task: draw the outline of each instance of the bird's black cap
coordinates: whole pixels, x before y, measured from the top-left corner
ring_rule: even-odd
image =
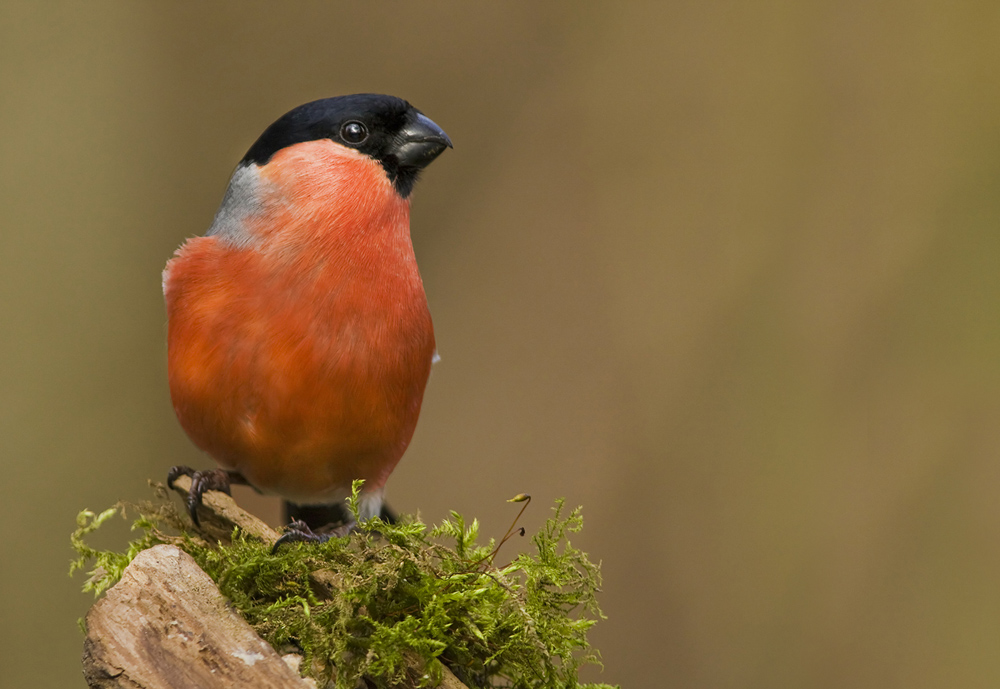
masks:
[[[278,150],[299,143],[322,139],[328,139],[366,154],[380,163],[399,194],[404,198],[408,197],[421,170],[452,144],[449,138],[438,126],[403,99],[379,94],[356,94],[314,101],[294,108],[268,127],[244,156],[241,164],[265,165]]]

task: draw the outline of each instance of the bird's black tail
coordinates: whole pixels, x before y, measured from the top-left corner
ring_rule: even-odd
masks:
[[[341,502],[323,505],[298,505],[284,501],[284,515],[286,524],[296,519],[304,522],[313,530],[323,530],[329,526],[335,527],[352,521],[350,514],[345,504]],[[397,515],[383,502],[380,517],[388,523],[396,523]]]

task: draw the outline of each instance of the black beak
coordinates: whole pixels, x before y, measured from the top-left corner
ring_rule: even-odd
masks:
[[[452,148],[452,142],[445,132],[431,120],[421,113],[417,113],[415,119],[399,131],[395,155],[401,168],[423,169],[435,159],[447,148]]]

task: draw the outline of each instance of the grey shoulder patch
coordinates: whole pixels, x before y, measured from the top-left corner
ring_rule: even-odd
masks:
[[[258,167],[252,163],[239,165],[233,174],[226,192],[207,235],[217,237],[240,248],[252,246],[257,240],[247,223],[249,219],[264,214],[273,193],[268,184],[261,180]]]

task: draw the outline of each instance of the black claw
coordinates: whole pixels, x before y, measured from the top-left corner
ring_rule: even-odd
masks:
[[[302,542],[321,543],[329,539],[329,535],[321,536],[316,534],[312,530],[305,522],[298,520],[293,520],[286,528],[285,532],[274,544],[271,552],[273,556],[282,545],[297,542]]]
[[[245,484],[246,480],[239,473],[220,469],[196,471],[186,466],[173,466],[168,472],[167,485],[171,488],[178,477],[182,475],[190,476],[192,483],[186,502],[186,507],[194,525],[200,528],[200,522],[197,511],[202,504],[204,493],[210,490],[216,490],[231,495],[230,484]]]
[[[191,477],[195,474],[195,470],[185,465],[178,465],[170,468],[167,477],[167,487],[173,490],[176,479],[183,475]]]
[[[332,538],[346,536],[357,528],[357,522],[350,522],[324,532],[316,534],[305,522],[295,519],[287,526],[283,535],[275,543],[271,551],[274,555],[282,545],[297,542],[322,543]]]

